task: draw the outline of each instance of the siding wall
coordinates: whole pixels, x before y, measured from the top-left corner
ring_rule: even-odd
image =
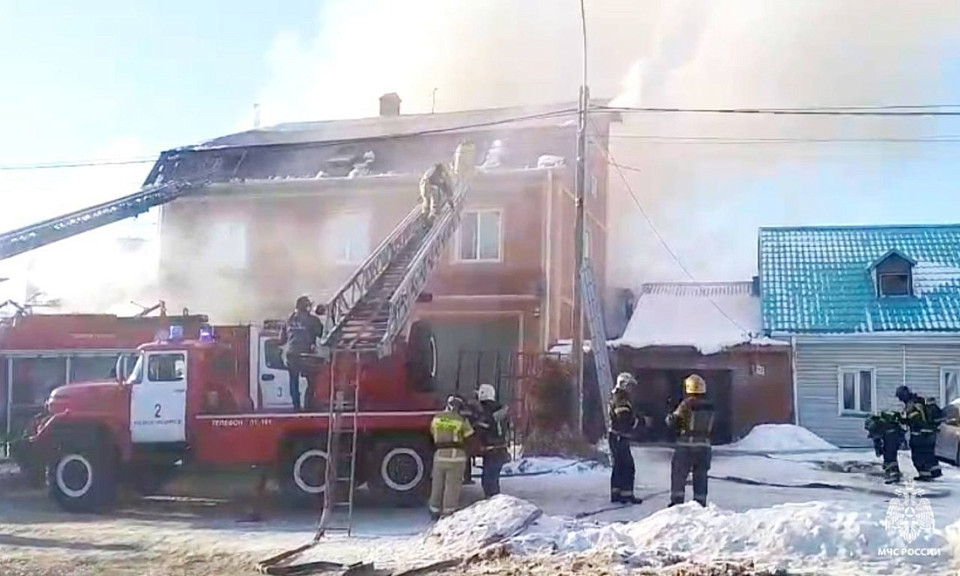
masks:
[[[840,342],[834,343],[798,343],[796,351],[796,374],[799,410],[799,423],[833,444],[843,447],[865,447],[869,445],[865,430],[863,417],[850,415],[839,416],[839,371],[841,367],[875,368],[875,392],[873,404],[874,411],[900,407],[893,393],[898,385],[905,384],[921,396],[934,396],[940,401],[940,368],[960,366],[960,344],[892,344]]]

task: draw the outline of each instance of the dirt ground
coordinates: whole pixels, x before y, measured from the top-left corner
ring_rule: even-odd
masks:
[[[267,508],[269,521],[259,524],[237,522],[246,512],[242,507],[223,503],[178,500],[140,501],[107,515],[74,515],[58,511],[40,490],[11,489],[0,483],[0,576],[253,576],[260,560],[309,541],[315,522],[315,514],[305,511],[298,514]],[[683,576],[772,576],[768,573],[741,566],[679,564],[669,569],[654,570],[627,566],[614,557],[601,555],[527,558],[512,557],[502,549],[496,549],[468,564],[440,570],[433,574],[480,576],[490,575],[531,576],[590,574],[597,576],[628,574]],[[408,531],[380,537],[357,537],[329,544],[341,556],[337,561],[348,562],[371,557],[387,558],[428,525],[415,523],[416,516],[407,511],[383,521]],[[378,519],[390,515],[382,510],[370,512]]]

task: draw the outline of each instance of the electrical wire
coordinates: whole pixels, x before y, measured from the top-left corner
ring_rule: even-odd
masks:
[[[128,165],[152,163],[156,161],[156,156],[125,159],[114,159],[79,161],[62,161],[18,164],[0,165],[0,171],[22,171],[52,169],[86,167],[105,166]]]
[[[960,117],[960,110],[920,109],[904,109],[900,107],[874,108],[870,109],[860,108],[828,108],[824,107],[814,108],[684,108],[668,107],[596,106],[592,109],[599,112],[664,114],[671,113],[696,114],[762,115],[836,116],[895,117]]]
[[[856,144],[960,144],[960,136],[952,135],[909,138],[834,138],[736,137],[710,136],[678,136],[662,135],[628,134],[610,134],[610,139],[640,140],[658,143],[686,143],[695,144],[699,143],[718,144],[742,144],[746,145],[755,144],[759,145],[772,144],[816,144],[823,143]]]
[[[692,282],[697,283],[697,280],[659,231],[652,218],[643,206],[623,172],[624,168],[639,171],[639,169],[619,164],[610,152],[608,148],[596,139],[592,139],[606,158],[609,165],[614,167],[628,193],[652,232],[666,252],[683,272]],[[707,299],[716,310],[747,336],[753,336],[752,332],[741,324],[729,314],[710,296],[706,295]],[[595,131],[599,136],[600,132],[593,124]]]

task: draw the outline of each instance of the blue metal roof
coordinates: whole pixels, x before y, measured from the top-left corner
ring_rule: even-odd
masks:
[[[763,328],[768,333],[847,333],[870,332],[960,332],[960,225],[930,225],[926,226],[867,226],[776,228],[760,228],[758,251]],[[895,253],[913,262],[913,296],[878,297],[871,266],[890,253]]]

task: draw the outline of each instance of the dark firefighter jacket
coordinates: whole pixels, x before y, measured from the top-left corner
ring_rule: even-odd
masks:
[[[677,442],[686,444],[710,445],[714,422],[715,414],[713,405],[707,400],[699,397],[689,396],[683,400],[677,408],[666,417],[667,425],[677,431]]]
[[[622,392],[614,392],[611,398],[609,406],[609,416],[611,431],[622,436],[632,436],[635,432],[638,426],[639,422],[638,416],[627,394]]]
[[[915,395],[912,399],[905,404],[903,415],[903,421],[913,433],[930,432],[936,431],[939,424],[933,417],[932,411],[923,398]]]
[[[868,438],[881,438],[885,434],[892,432],[902,432],[901,414],[893,411],[883,411],[878,414],[869,416],[865,421],[864,426],[868,433]]]
[[[480,402],[480,409],[476,417],[476,432],[483,452],[488,452],[506,449],[507,444],[506,439],[508,429],[507,414],[506,408],[493,401]]]

